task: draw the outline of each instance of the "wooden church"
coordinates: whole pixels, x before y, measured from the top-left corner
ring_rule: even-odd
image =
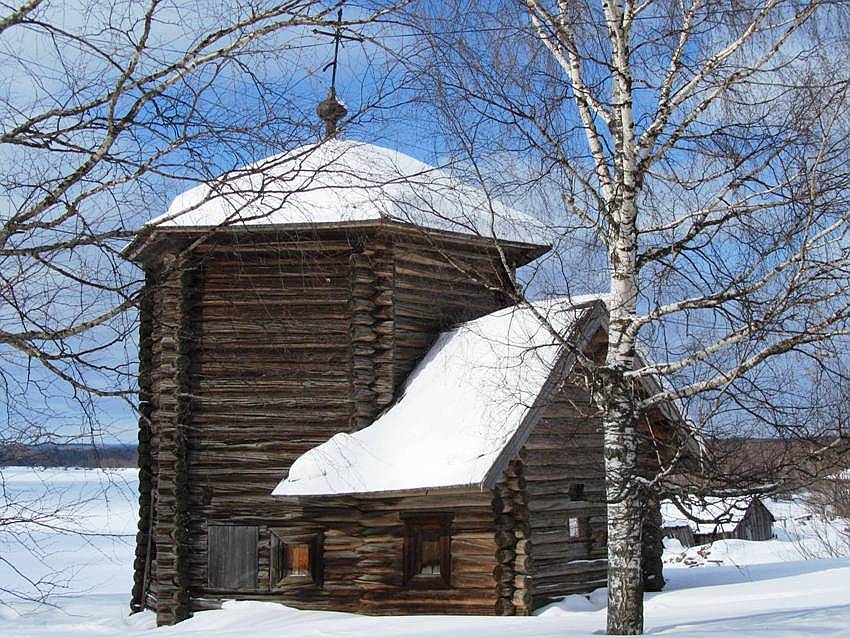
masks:
[[[146,225],[126,251],[146,272],[140,315],[139,523],[132,608],[155,610],[159,624],[172,624],[230,598],[275,601],[302,608],[370,613],[527,614],[555,597],[605,586],[606,534],[601,427],[575,356],[576,348],[592,356],[605,347],[607,314],[603,296],[513,306],[509,293],[516,270],[549,250],[535,222],[442,172],[396,152],[368,144],[330,139],[237,170],[178,196],[166,214]],[[661,587],[661,516],[656,506],[646,518],[644,557],[646,587]],[[663,432],[676,415],[653,414],[654,432]],[[646,439],[647,468],[659,441]]]

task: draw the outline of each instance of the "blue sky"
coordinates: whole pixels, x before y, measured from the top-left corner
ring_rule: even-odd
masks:
[[[327,92],[331,73],[321,69],[332,57],[331,39],[313,34],[310,28],[287,29],[258,48],[254,55],[209,68],[176,85],[155,105],[143,109],[139,117],[145,124],[121,141],[117,149],[125,159],[145,158],[185,130],[194,136],[191,143],[166,155],[150,175],[105,197],[87,199],[87,213],[104,225],[117,222],[132,229],[163,212],[173,197],[198,181],[320,138],[321,130],[314,108]],[[536,158],[504,149],[517,143],[491,123],[483,122],[466,101],[452,114],[439,115],[425,104],[408,102],[416,94],[405,69],[381,47],[389,47],[414,57],[419,36],[412,26],[393,20],[359,29],[377,42],[347,42],[340,54],[337,89],[352,115],[366,109],[343,133],[346,137],[396,148],[426,162],[439,163],[457,152],[446,136],[448,115],[482,148],[489,183],[499,182],[509,202],[543,214],[559,208],[558,174],[531,193],[505,183],[536,171]],[[113,78],[115,70],[83,44],[67,41],[57,49],[54,40],[36,31],[10,29],[0,39],[0,57],[8,71],[0,86],[10,97],[3,112],[4,124],[17,121],[32,110],[55,104],[69,80],[77,87],[80,101],[100,89],[91,79]],[[27,408],[7,400],[7,424],[49,420],[64,431],[86,435],[90,424],[85,411],[92,409],[51,376],[12,353],[3,360],[8,396],[27,396]],[[219,26],[223,13],[249,9],[235,0],[219,0],[215,4],[191,1],[178,11],[175,4],[164,4],[151,40],[157,44],[141,64],[144,70],[178,58],[201,28]],[[586,252],[575,247],[583,237],[577,229],[565,228],[559,254],[565,261],[546,270],[552,277],[536,282],[536,292],[566,292],[565,287],[579,280],[580,293],[604,285],[604,257],[592,243]],[[85,34],[85,43],[102,48],[126,46],[126,42],[102,26],[103,14],[84,10],[100,2],[52,3],[44,16],[72,32]],[[61,174],[77,157],[56,163],[57,154],[28,149],[2,150],[0,160],[6,174]],[[135,415],[117,399],[100,399],[95,412],[113,438],[134,440]],[[500,46],[506,60],[512,46],[491,41],[491,31],[482,28],[473,12],[466,12],[442,26],[448,38],[455,29],[476,37],[477,47]],[[93,363],[120,366],[121,382],[125,387],[133,376],[136,343],[122,342],[91,358]],[[139,33],[139,3],[116,2],[112,17],[121,27]],[[0,214],[9,215],[26,201],[27,189],[7,187],[0,195]],[[675,190],[657,188],[655,204],[662,218],[682,203]],[[76,267],[108,272],[110,261],[78,255],[68,261]],[[523,65],[520,51],[520,71],[538,75],[528,78],[533,87],[545,85],[547,66]],[[637,105],[639,123],[653,114],[652,90],[645,89]],[[575,113],[568,106],[556,114],[564,131],[576,136]],[[710,259],[731,262],[737,238],[731,235]],[[118,279],[138,285],[139,271],[124,263]],[[371,3],[348,3],[346,18],[360,16]],[[117,106],[128,107],[137,94],[130,93]],[[32,277],[27,285],[37,289],[44,281]],[[647,69],[664,66],[648,56]],[[675,170],[694,167],[687,157]],[[439,4],[419,3],[420,7],[437,11]],[[706,266],[695,263],[689,267],[697,274]],[[106,383],[105,372],[88,372]],[[488,5],[498,15],[501,5]],[[131,312],[121,322],[134,322]],[[90,142],[85,130],[78,139]],[[513,15],[505,11],[503,20],[510,21]],[[174,122],[187,121],[186,130]],[[48,304],[48,316],[57,306]],[[4,322],[16,319],[0,314]]]

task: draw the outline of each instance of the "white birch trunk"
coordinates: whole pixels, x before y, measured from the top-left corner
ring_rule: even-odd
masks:
[[[630,64],[629,29],[622,0],[603,0],[612,54],[612,100],[614,116],[615,163],[618,186],[614,200],[609,202],[612,223],[608,241],[611,271],[611,296],[609,344],[601,392],[603,417],[608,527],[608,599],[607,632],[614,635],[643,634],[642,515],[640,482],[635,480],[638,475],[636,395],[633,382],[625,375],[635,367],[635,338],[631,328],[636,316],[637,290],[637,198],[639,189],[633,113],[632,77]]]
[[[631,198],[620,207],[617,232],[611,253],[612,268],[609,343],[606,364],[602,370],[597,391],[597,400],[603,412],[604,441],[608,526],[608,605],[607,632],[616,635],[634,635],[643,633],[643,588],[641,567],[642,517],[640,482],[635,480],[638,474],[636,395],[633,382],[624,375],[634,367],[635,344],[629,328],[635,317],[637,291],[635,261],[636,257],[635,234],[635,202]]]

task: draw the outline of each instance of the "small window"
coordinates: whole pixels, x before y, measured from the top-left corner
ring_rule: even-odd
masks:
[[[305,543],[284,544],[285,557],[284,555],[284,574],[286,577],[293,576],[311,576],[310,545]]]
[[[272,529],[270,533],[270,584],[273,589],[278,589],[290,585],[297,585],[320,584],[322,572],[321,565],[321,534],[295,535],[288,534],[285,530],[278,530]]]
[[[586,517],[571,516],[566,519],[566,527],[569,541],[579,541],[586,540],[588,536],[588,526]]]
[[[428,588],[442,588],[450,586],[451,578],[451,542],[450,531],[452,514],[403,515],[406,529],[404,547],[404,564],[405,582],[408,586]]]
[[[568,493],[570,500],[575,501],[580,501],[584,500],[584,484],[581,483],[571,484]]]

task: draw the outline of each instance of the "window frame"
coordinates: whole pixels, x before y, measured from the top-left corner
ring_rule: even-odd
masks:
[[[284,528],[269,528],[269,589],[273,591],[285,589],[292,586],[310,586],[321,587],[323,580],[323,532],[299,533],[292,533]],[[289,574],[286,562],[287,548],[300,545],[308,547],[309,574]]]
[[[565,525],[567,536],[567,542],[576,543],[590,541],[590,535],[588,516],[577,514],[571,514],[566,517]],[[573,535],[571,532],[571,521],[576,520],[577,535]]]
[[[404,584],[410,588],[433,589],[446,589],[451,588],[451,535],[454,514],[443,512],[432,512],[428,513],[401,514],[401,518],[405,526],[403,572],[404,570]],[[439,536],[438,546],[439,564],[439,574],[422,574],[422,549],[425,533],[433,534],[435,531]]]

